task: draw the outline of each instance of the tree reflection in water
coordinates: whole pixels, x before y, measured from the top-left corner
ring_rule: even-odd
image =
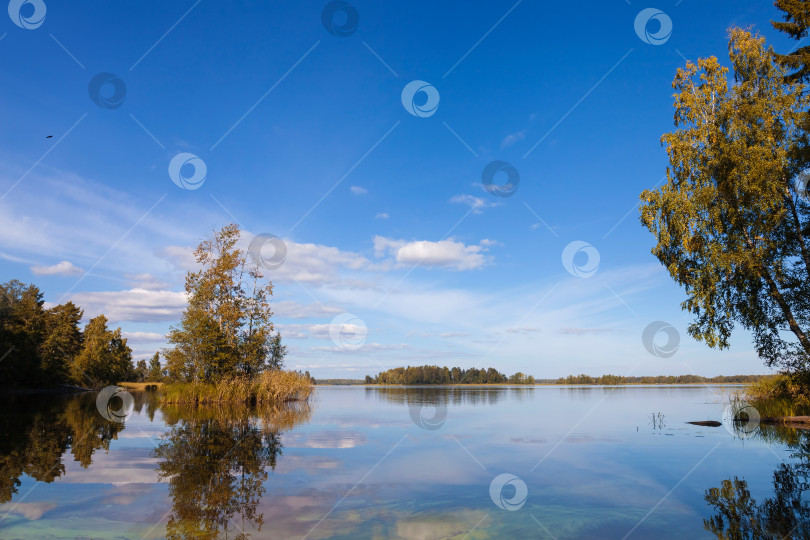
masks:
[[[55,396],[21,396],[3,399],[0,406],[4,412],[0,417],[0,433],[5,434],[0,439],[0,503],[10,502],[21,484],[20,478],[25,474],[40,482],[50,483],[64,474],[65,468],[62,458],[69,448],[74,459],[85,469],[92,463],[92,454],[99,449],[108,450],[110,442],[124,428],[124,424],[108,421],[100,415],[96,407],[94,394],[85,394],[67,398]]]
[[[135,410],[152,420],[159,410],[170,429],[154,452],[159,461],[157,471],[159,478],[169,484],[169,492],[173,503],[166,532],[168,538],[213,538],[221,536],[244,538],[250,530],[261,530],[263,519],[257,508],[265,489],[263,485],[281,452],[280,433],[310,419],[311,411],[307,403],[259,408],[210,406],[200,407],[169,406],[160,404],[152,392],[132,392]],[[18,396],[1,400],[0,405],[5,412],[0,419],[0,487],[0,504],[16,500],[23,475],[49,484],[65,474],[64,456],[69,452],[84,469],[90,467],[95,450],[109,450],[110,443],[128,424],[106,420],[97,410],[94,393],[66,396]]]
[[[704,519],[704,528],[714,534],[718,539],[732,540],[799,538],[810,538],[810,505],[806,499],[810,469],[810,431],[761,426],[758,436],[772,442],[787,444],[795,450],[791,455],[792,463],[781,463],[773,474],[774,495],[760,503],[752,498],[746,481],[737,478],[723,480],[720,487],[715,487],[706,491],[705,500],[716,511],[710,519]]]
[[[249,530],[261,531],[264,516],[256,510],[265,489],[264,484],[268,477],[268,471],[275,468],[277,456],[281,453],[280,432],[308,419],[311,413],[307,404],[249,409],[245,407],[208,406],[200,407],[163,406],[162,410],[167,424],[173,426],[153,454],[160,459],[157,476],[168,483],[173,505],[166,530],[166,538],[215,538],[222,535],[237,538],[246,538]]]
[[[535,398],[535,387],[513,386],[482,386],[470,385],[448,386],[394,386],[365,386],[366,399],[383,399],[390,402],[404,404],[419,404],[435,406],[440,405],[494,405],[506,398],[521,400]]]

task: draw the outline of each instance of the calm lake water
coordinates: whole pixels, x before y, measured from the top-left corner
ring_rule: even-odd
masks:
[[[92,394],[66,398],[20,397],[4,402],[0,435],[0,534],[1,538],[394,538],[417,539],[448,538],[715,538],[712,527],[725,538],[809,537],[808,504],[802,490],[807,488],[810,445],[802,433],[734,427],[698,427],[684,422],[722,418],[730,387],[514,387],[428,388],[318,387],[309,406],[290,408],[187,408],[158,405],[147,393],[134,393],[134,411],[123,423],[104,419]]]

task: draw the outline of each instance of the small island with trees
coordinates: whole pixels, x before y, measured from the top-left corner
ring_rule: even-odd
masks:
[[[269,300],[273,292],[272,282],[261,282],[264,277],[258,262],[248,260],[247,254],[236,247],[240,234],[239,226],[231,223],[201,242],[194,254],[200,270],[187,272],[185,287],[189,303],[182,316],[181,323],[169,331],[168,340],[173,347],[166,350],[168,378],[172,382],[163,388],[162,400],[179,403],[236,402],[250,403],[307,400],[313,387],[309,375],[281,369],[286,350],[271,320],[272,313]]]
[[[518,372],[509,377],[492,367],[478,369],[474,368],[464,369],[457,367],[452,368],[427,365],[423,366],[398,367],[381,372],[374,377],[365,376],[365,384],[396,385],[446,385],[469,384],[536,384],[533,376],[528,376]]]

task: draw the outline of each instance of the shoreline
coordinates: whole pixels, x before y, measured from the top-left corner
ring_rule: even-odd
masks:
[[[760,417],[760,424],[773,425],[778,425],[798,429],[810,429],[810,416],[786,416],[782,417]]]
[[[12,396],[17,395],[35,395],[39,394],[60,395],[83,393],[97,391],[98,389],[80,387],[65,385],[60,387],[50,388],[0,388],[0,395]]]
[[[704,386],[724,386],[735,387],[748,386],[754,383],[726,383],[697,382],[693,383],[629,383],[607,384],[584,384],[550,383],[519,384],[509,383],[467,383],[433,384],[380,384],[376,383],[370,384],[364,383],[342,384],[314,384],[315,387],[322,386],[352,386],[375,387],[389,387],[404,388],[409,387],[416,388],[420,387],[424,388],[459,387],[510,387],[517,388],[541,386],[546,387],[589,387],[587,388],[608,387],[639,386],[648,387],[681,387]]]

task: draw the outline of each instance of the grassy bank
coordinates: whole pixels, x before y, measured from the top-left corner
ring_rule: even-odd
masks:
[[[768,378],[764,378],[749,386],[745,390],[744,399],[755,408],[761,417],[776,418],[792,416],[802,416],[810,414],[810,382],[801,376],[780,374]]]
[[[129,390],[133,390],[142,391],[147,389],[147,386],[151,387],[155,387],[158,389],[162,388],[164,383],[160,382],[122,382],[117,385],[125,388]]]
[[[187,383],[178,382],[164,385],[161,390],[160,400],[165,403],[191,404],[198,403],[279,403],[291,401],[307,401],[312,391],[311,380],[304,375],[293,371],[269,370],[253,378],[241,377],[228,377],[216,383],[205,383],[201,382]]]

